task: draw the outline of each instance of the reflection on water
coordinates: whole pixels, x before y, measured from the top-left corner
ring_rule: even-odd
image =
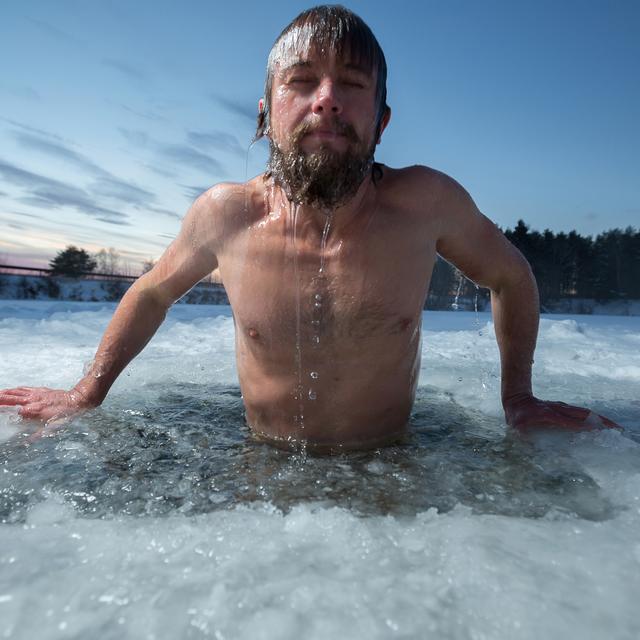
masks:
[[[81,516],[93,518],[125,514],[134,515],[197,514],[263,500],[286,512],[300,502],[343,507],[358,515],[411,516],[433,507],[443,513],[462,503],[476,512],[527,517],[568,514],[593,521],[611,518],[614,510],[595,483],[566,452],[570,436],[559,436],[547,443],[533,443],[505,433],[501,422],[463,409],[435,390],[419,388],[409,434],[404,444],[371,452],[319,457],[294,454],[254,441],[245,425],[239,389],[181,384],[168,393],[165,385],[149,392],[146,406],[134,396],[113,398],[107,405],[46,438],[30,442],[28,436],[17,436],[0,445],[3,471],[0,475],[0,522],[23,522],[29,508],[54,493],[64,498]]]

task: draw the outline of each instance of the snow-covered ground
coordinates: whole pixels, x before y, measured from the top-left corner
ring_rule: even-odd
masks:
[[[489,314],[424,312],[421,381],[407,443],[377,452],[318,458],[289,454],[252,441],[244,425],[234,362],[233,322],[228,307],[181,305],[174,307],[156,337],[122,375],[102,407],[43,439],[32,438],[35,426],[19,423],[13,410],[0,410],[0,636],[14,638],[277,638],[634,639],[640,638],[640,399],[640,317],[553,316],[542,319],[535,369],[537,394],[589,406],[624,425],[625,433],[541,434],[526,440],[507,432],[500,412],[497,350]],[[91,357],[115,305],[100,303],[0,300],[0,387],[31,384],[66,387],[74,383]]]
[[[131,285],[133,281],[125,279],[107,279],[34,276],[19,275],[0,273],[0,300],[53,300],[83,302],[111,302],[119,300]],[[184,303],[207,304],[228,304],[226,293],[220,286],[202,283],[191,289],[180,301]]]

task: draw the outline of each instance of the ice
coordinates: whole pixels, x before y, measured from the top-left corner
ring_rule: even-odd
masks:
[[[0,638],[349,638],[634,639],[640,636],[637,602],[640,595],[640,413],[640,317],[547,317],[542,320],[534,379],[539,395],[582,404],[623,424],[625,432],[599,430],[575,434],[541,433],[524,440],[507,432],[500,409],[497,347],[489,314],[433,312],[424,313],[421,378],[408,440],[400,446],[374,452],[319,458],[292,455],[252,441],[245,426],[235,372],[233,321],[228,307],[176,306],[152,342],[120,378],[103,407],[38,440],[9,408],[0,412]],[[90,358],[114,308],[109,304],[2,301],[0,305],[0,388],[22,384],[65,386],[73,384]]]

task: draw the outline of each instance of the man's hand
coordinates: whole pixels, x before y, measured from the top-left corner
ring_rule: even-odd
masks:
[[[594,413],[587,409],[570,405],[562,402],[553,402],[540,400],[529,394],[517,394],[504,400],[503,404],[507,424],[512,427],[521,430],[540,428],[562,429],[579,431],[600,428],[610,428],[623,429],[619,425],[605,417]]]
[[[20,406],[18,413],[23,418],[38,420],[48,423],[62,421],[96,406],[95,403],[90,403],[76,388],[69,391],[51,389],[43,387],[38,388],[28,387],[20,387],[11,389],[0,390],[0,406]]]

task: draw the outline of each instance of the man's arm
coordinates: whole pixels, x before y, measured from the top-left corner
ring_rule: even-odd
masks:
[[[92,364],[81,380],[69,391],[44,388],[21,387],[0,391],[0,405],[17,405],[21,407],[19,414],[23,417],[46,421],[64,418],[102,403],[110,388],[124,368],[146,345],[163,321],[167,311],[172,304],[217,266],[216,256],[224,226],[220,220],[224,212],[217,209],[227,200],[216,196],[226,188],[218,185],[198,198],[185,216],[180,233],[151,271],[137,279],[121,300],[103,336]]]
[[[537,286],[528,262],[495,225],[479,211],[468,193],[455,181],[442,174],[436,178],[438,238],[436,247],[439,254],[458,268],[472,281],[491,290],[492,312],[501,361],[501,396],[507,424],[520,429],[531,427],[559,427],[569,429],[583,429],[599,425],[599,419],[606,427],[617,427],[614,423],[585,409],[558,402],[541,401],[533,395],[531,375],[539,321],[539,303]]]

